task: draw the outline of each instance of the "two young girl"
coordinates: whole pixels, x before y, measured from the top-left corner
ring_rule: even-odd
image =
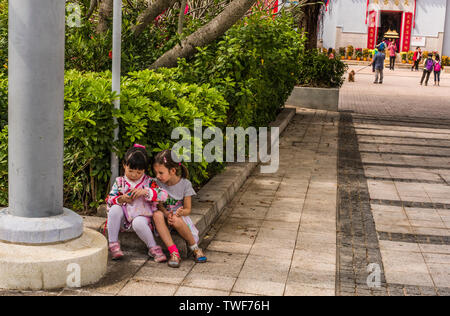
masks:
[[[170,150],[166,150],[158,154],[153,165],[157,177],[157,181],[145,174],[149,164],[149,159],[145,147],[140,145],[134,145],[125,155],[123,164],[125,175],[117,178],[107,199],[108,209],[108,219],[107,223],[108,231],[109,247],[113,261],[124,257],[118,241],[119,230],[134,230],[149,249],[148,254],[157,262],[164,262],[168,260],[164,254],[161,247],[156,244],[153,233],[158,233],[171,254],[167,265],[176,268],[180,266],[181,258],[178,250],[172,239],[170,232],[173,228],[187,241],[197,262],[206,262],[206,258],[197,244],[199,239],[198,231],[189,216],[191,212],[191,198],[195,193],[189,180],[187,169],[180,163],[175,163],[172,158]]]

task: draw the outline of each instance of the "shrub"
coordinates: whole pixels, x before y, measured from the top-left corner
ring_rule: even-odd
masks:
[[[351,45],[348,45],[347,48],[347,56],[351,58],[353,57],[354,49],[355,48]]]
[[[67,72],[65,76],[64,139],[64,205],[77,211],[95,208],[100,203],[109,190],[110,166],[110,149],[115,145],[120,156],[135,142],[147,145],[150,153],[171,147],[175,143],[169,138],[173,127],[184,126],[192,129],[194,118],[203,118],[203,126],[225,126],[227,103],[217,90],[208,85],[182,84],[175,82],[171,79],[172,74],[169,70],[158,73],[147,71],[131,74],[122,80],[121,110],[113,110],[111,105],[115,97],[111,91],[111,76],[110,72],[100,73],[81,73],[73,70]],[[5,204],[7,200],[7,128],[5,124],[0,131],[0,205]],[[187,163],[194,184],[200,184],[208,179],[209,173],[221,168],[220,164],[202,163]],[[121,131],[119,141],[113,145],[113,113],[117,116]],[[1,114],[6,110],[7,102],[1,102]],[[1,79],[0,87],[7,87],[7,79]]]
[[[321,54],[317,54],[316,50],[312,50],[305,53],[305,54],[301,60],[300,73],[297,84],[301,86],[332,88],[341,87],[344,81],[344,74],[348,66],[340,60],[334,59],[330,59],[326,56]]]
[[[208,83],[218,88],[230,105],[228,116],[228,125],[245,127],[252,126],[265,126],[276,117],[278,110],[282,107],[292,91],[299,75],[299,64],[303,50],[305,38],[300,33],[293,30],[293,19],[284,15],[274,19],[265,13],[258,13],[246,18],[231,28],[219,41],[204,48],[199,49],[195,57],[189,61],[179,60],[179,80],[194,83]]]

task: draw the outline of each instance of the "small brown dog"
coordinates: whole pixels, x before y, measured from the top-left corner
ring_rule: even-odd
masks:
[[[348,81],[351,82],[355,82],[355,72],[356,71],[352,70],[349,72]]]

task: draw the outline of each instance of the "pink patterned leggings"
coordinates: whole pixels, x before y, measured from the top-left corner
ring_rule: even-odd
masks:
[[[125,217],[121,206],[113,205],[108,213],[108,220],[107,224],[108,232],[108,236],[109,242],[117,242],[119,234],[121,228],[125,222]],[[153,234],[148,224],[148,217],[140,216],[135,218],[132,222],[132,228],[143,242],[150,248],[157,246]]]

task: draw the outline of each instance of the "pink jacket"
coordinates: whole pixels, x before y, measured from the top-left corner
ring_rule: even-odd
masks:
[[[130,224],[133,219],[139,216],[151,217],[154,211],[156,211],[158,202],[165,202],[168,198],[168,193],[157,185],[154,179],[146,175],[144,175],[140,182],[133,188],[131,184],[123,177],[116,178],[115,182],[106,200],[108,206],[108,210],[114,205],[119,205],[118,201],[117,201],[120,196],[127,194],[134,189],[142,188],[147,190],[147,195],[136,200],[129,204],[122,205],[126,219]]]

